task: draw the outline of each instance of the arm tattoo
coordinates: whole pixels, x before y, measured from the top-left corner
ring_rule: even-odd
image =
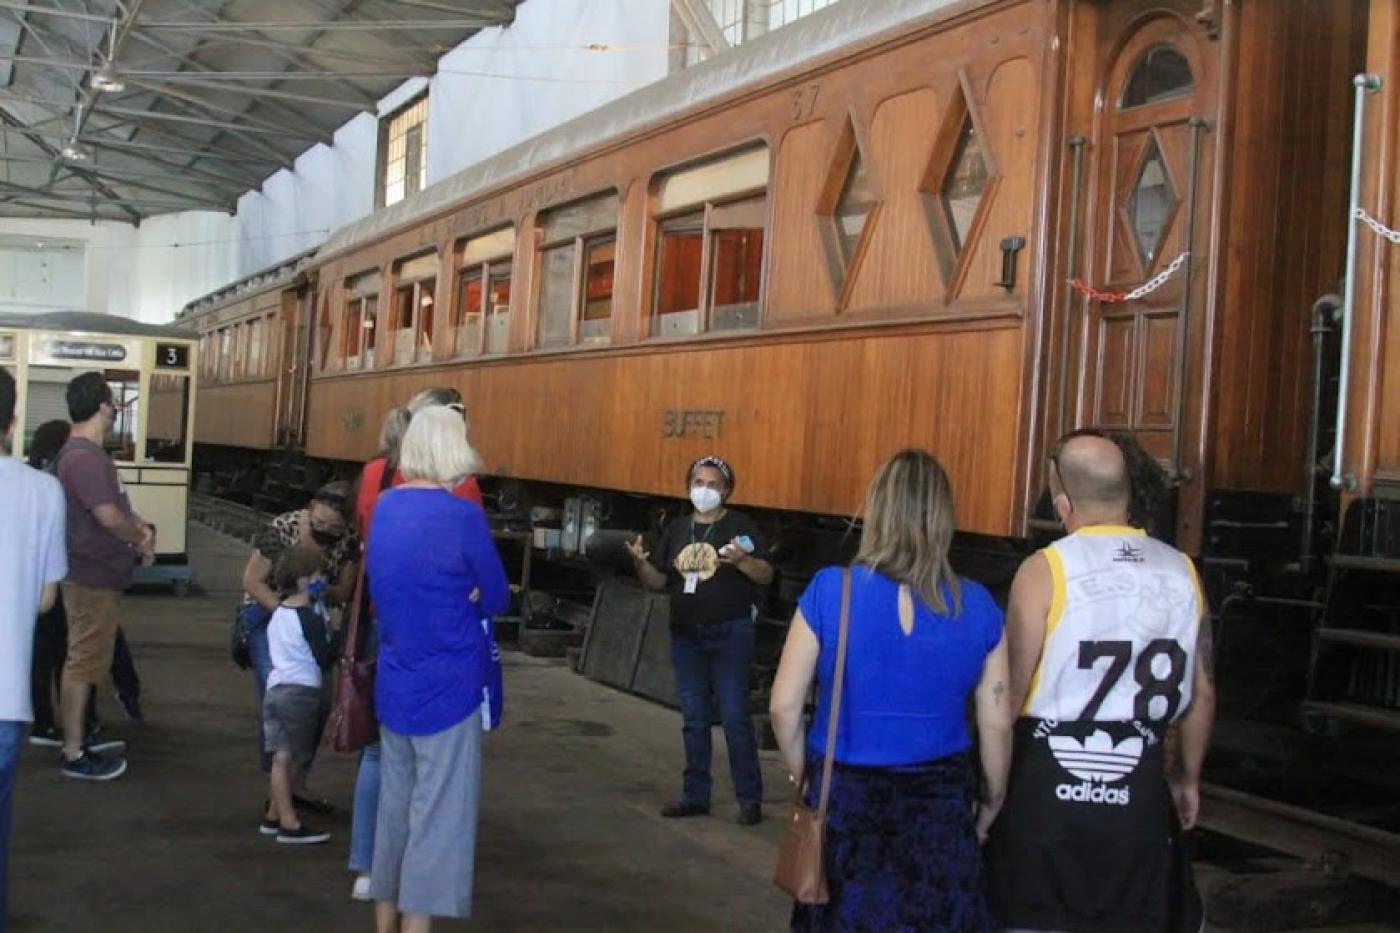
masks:
[[[1006,684],[1002,681],[998,681],[993,687],[992,693],[995,705],[1000,706],[1006,694]]]
[[[1209,679],[1213,681],[1215,676],[1215,649],[1211,617],[1207,615],[1202,618],[1197,641],[1197,651],[1200,659],[1201,669]]]

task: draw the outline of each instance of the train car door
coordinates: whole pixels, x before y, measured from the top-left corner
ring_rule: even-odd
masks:
[[[1172,475],[1179,486],[1177,536],[1180,546],[1194,548],[1204,496],[1200,480],[1202,387],[1212,200],[1210,196],[1215,138],[1210,131],[1219,104],[1218,42],[1198,0],[1133,0],[1080,6],[1092,20],[1096,80],[1080,80],[1078,93],[1092,95],[1079,111],[1087,116],[1088,154],[1082,194],[1085,254],[1068,307],[1080,311],[1077,424],[1132,432]]]
[[[278,375],[278,405],[276,439],[280,445],[300,446],[304,439],[303,432],[304,397],[306,381],[314,291],[308,284],[296,289],[285,289],[281,294],[280,316],[282,324],[281,350]]]

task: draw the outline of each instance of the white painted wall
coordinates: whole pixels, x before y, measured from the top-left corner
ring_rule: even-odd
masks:
[[[15,259],[0,266],[0,311],[30,313],[52,310],[86,309],[129,316],[129,274],[122,258],[135,237],[135,230],[128,225],[108,222],[90,223],[74,220],[0,219],[0,233],[8,237],[30,239],[34,242],[57,240],[82,246],[81,263],[71,263],[72,271],[79,278],[56,294],[44,281],[50,271],[41,269],[19,251],[15,251]]]
[[[296,160],[294,171],[281,171],[239,200],[236,216],[196,211],[150,219],[135,229],[121,224],[0,219],[0,234],[17,233],[80,239],[86,242],[84,308],[157,322],[167,322],[187,301],[322,242],[331,231],[372,211],[378,125],[373,116],[361,113],[334,133],[334,146],[317,145]],[[429,185],[529,137],[666,75],[670,24],[669,0],[529,0],[519,6],[513,26],[484,30],[443,57],[429,87],[427,174]],[[413,79],[382,99],[378,112],[384,116],[422,89],[424,79]]]

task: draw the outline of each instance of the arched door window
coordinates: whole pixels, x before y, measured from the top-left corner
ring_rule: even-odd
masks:
[[[1141,56],[1130,72],[1121,97],[1119,107],[1123,109],[1157,103],[1190,94],[1194,86],[1194,80],[1189,63],[1183,54],[1170,45],[1160,44],[1148,48]]]

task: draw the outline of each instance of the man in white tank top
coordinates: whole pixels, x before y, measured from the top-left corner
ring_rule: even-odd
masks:
[[[1091,431],[1072,434],[1058,444],[1048,472],[1054,507],[1068,535],[1024,561],[1012,585],[1007,617],[1007,638],[1011,661],[1011,701],[1019,710],[1008,796],[989,843],[990,898],[999,923],[1013,929],[1094,931],[1199,930],[1203,916],[1180,831],[1195,826],[1199,807],[1199,780],[1214,717],[1212,642],[1206,603],[1191,558],[1128,524],[1134,483],[1125,450],[1139,463],[1151,463],[1131,439],[1113,439]],[[1167,729],[1176,725],[1175,772],[1168,787],[1164,750]]]

